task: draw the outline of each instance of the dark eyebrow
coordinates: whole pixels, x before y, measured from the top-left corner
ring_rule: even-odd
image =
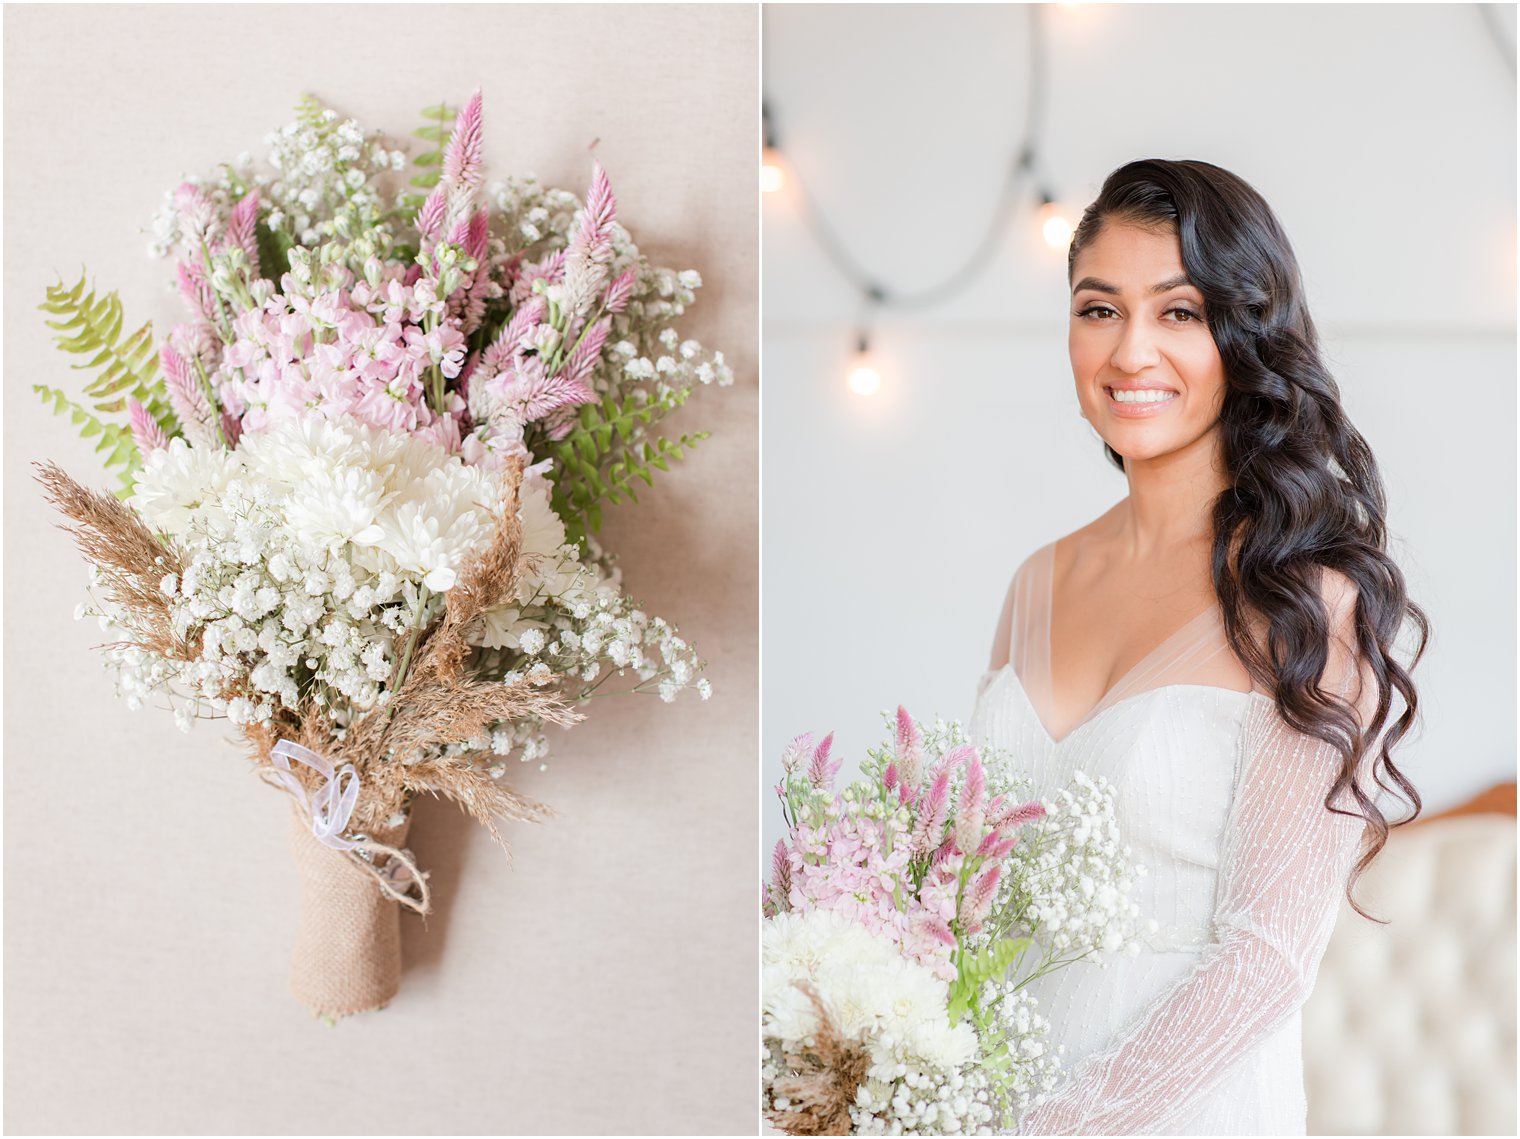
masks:
[[[1118,286],[1091,276],[1079,280],[1072,293],[1088,289],[1110,295],[1118,295],[1122,292]],[[1190,280],[1184,272],[1152,286],[1149,291],[1152,295],[1161,294],[1185,286],[1193,286]]]

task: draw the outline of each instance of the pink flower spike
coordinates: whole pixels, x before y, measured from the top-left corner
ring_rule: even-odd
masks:
[[[199,266],[192,262],[179,262],[176,267],[176,275],[179,292],[194,316],[205,321],[214,319],[216,308],[215,298]]]
[[[916,790],[905,783],[900,783],[898,789],[901,802],[906,805],[911,805],[917,800],[917,794]]]
[[[782,752],[782,763],[784,771],[789,775],[797,770],[811,754],[814,746],[812,733],[806,732],[793,738]]]
[[[967,769],[966,777],[961,790],[959,805],[960,812],[964,814],[974,811],[980,814],[984,812],[985,804],[985,775],[979,759],[973,757]]]
[[[564,365],[562,373],[568,380],[579,383],[585,383],[599,358],[610,329],[611,317],[605,317],[590,328],[571,354]]]
[[[595,163],[592,184],[587,196],[581,225],[572,243],[572,247],[591,252],[599,250],[610,238],[610,228],[616,216],[616,201],[606,174],[600,163]]]
[[[903,783],[915,786],[919,784],[922,774],[922,733],[904,707],[899,705],[897,712],[897,728],[895,749]]]
[[[484,262],[488,248],[489,236],[489,217],[485,209],[479,209],[470,217],[465,243],[466,254],[477,262],[477,268]]]
[[[991,832],[984,839],[977,853],[990,860],[1001,862],[1011,851],[1016,844],[1016,838],[1002,835],[1001,832]]]
[[[419,235],[425,247],[435,238],[444,218],[447,204],[447,189],[440,183],[430,194],[419,211],[416,224]]]
[[[783,839],[778,841],[773,851],[772,868],[772,887],[780,898],[785,899],[790,892],[791,886],[791,869],[788,850]]]
[[[469,231],[469,220],[460,220],[454,224],[445,240],[446,244],[454,246],[463,247],[468,239]]]
[[[152,451],[167,447],[169,440],[157,422],[141,403],[129,397],[127,401],[132,435],[140,453],[145,456]]]
[[[822,790],[831,789],[834,775],[842,764],[842,760],[830,764],[829,757],[833,739],[833,732],[827,735],[814,752],[809,769],[808,778],[815,788]]]
[[[1036,800],[1020,805],[1004,804],[1001,809],[989,816],[988,822],[996,828],[1003,829],[1022,826],[1046,816],[1046,811],[1042,804]]]
[[[604,305],[608,313],[621,313],[625,308],[630,298],[637,276],[636,269],[630,268],[609,284],[604,300]]]
[[[898,776],[897,769],[895,763],[889,763],[883,775],[882,781],[884,789],[890,793],[896,788]]]
[[[975,759],[977,755],[976,749],[970,745],[960,745],[946,753],[935,766],[933,773],[934,777],[955,771],[962,763],[969,759]]]
[[[456,121],[444,154],[442,181],[459,190],[472,192],[480,182],[482,170],[482,93],[477,89]]]
[[[979,926],[991,908],[1001,876],[1001,864],[995,863],[981,870],[967,890],[962,909],[963,920],[969,925]]]
[[[922,807],[913,838],[913,848],[917,853],[926,854],[940,844],[948,809],[949,789],[949,772],[937,776]]]
[[[546,303],[543,297],[533,296],[518,309],[486,351],[483,361],[487,374],[493,375],[499,372],[517,352],[520,343],[527,334],[542,321],[546,313]]]
[[[259,258],[255,230],[259,207],[258,191],[254,188],[231,211],[227,226],[227,239],[245,254],[250,266],[250,276],[256,279],[259,275]]]
[[[955,936],[946,922],[941,919],[920,913],[914,920],[915,931],[925,934],[945,944],[953,947],[956,943]]]
[[[190,366],[167,342],[160,350],[160,365],[165,377],[165,386],[171,407],[191,440],[210,443],[215,439],[215,422],[210,405]]]

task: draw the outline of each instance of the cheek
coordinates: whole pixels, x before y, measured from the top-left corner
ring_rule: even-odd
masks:
[[[1111,354],[1111,348],[1105,347],[1100,338],[1092,335],[1090,331],[1074,325],[1070,330],[1068,336],[1068,351],[1075,377],[1080,380],[1089,379],[1102,367]]]

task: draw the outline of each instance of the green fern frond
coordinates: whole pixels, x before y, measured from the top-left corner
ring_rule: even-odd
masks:
[[[83,389],[96,411],[112,413],[124,410],[129,396],[143,404],[171,436],[179,433],[158,368],[158,356],[150,321],[123,337],[124,311],[116,292],[99,295],[93,287],[87,288],[87,278],[83,276],[75,286],[67,289],[61,281],[47,290],[47,299],[39,308],[59,319],[46,319],[60,349],[73,355],[89,357],[72,368],[98,373]]]
[[[599,402],[584,404],[578,411],[579,425],[551,448],[558,467],[552,502],[566,525],[567,537],[584,547],[587,534],[601,529],[601,504],[619,505],[625,500],[638,503],[637,482],[652,487],[656,470],[668,471],[671,460],[681,461],[686,451],[708,436],[708,432],[685,433],[674,439],[649,436],[647,429],[686,401],[689,392],[673,391],[641,405],[631,398],[621,403],[609,394]]]
[[[46,319],[61,350],[86,359],[70,366],[95,374],[83,387],[84,402],[75,402],[64,391],[39,384],[32,386],[45,403],[51,403],[56,414],[68,414],[84,438],[100,437],[95,449],[103,454],[106,469],[122,468],[123,496],[131,491],[141,460],[129,426],[107,423],[99,416],[126,413],[128,398],[138,400],[170,438],[183,434],[171,409],[163,380],[158,370],[158,356],[150,322],[123,336],[124,312],[117,293],[98,294],[84,274],[72,288],[61,282],[47,289],[46,301],[38,307],[55,319]]]
[[[1031,944],[1031,939],[1025,938],[1001,938],[991,942],[975,953],[968,953],[960,960],[956,980],[950,985],[948,1009],[952,1025],[958,1022],[971,1006],[979,990],[986,982],[1002,978]]]
[[[440,180],[444,148],[453,130],[457,109],[441,102],[420,112],[426,124],[413,131],[414,136],[435,144],[413,158],[413,162],[420,172],[411,177],[410,184],[422,192],[404,194],[400,201],[411,211],[419,210],[426,200],[427,194]]]
[[[103,465],[108,471],[119,466],[122,487],[115,492],[122,499],[130,495],[135,485],[135,475],[142,465],[141,457],[129,427],[104,422],[96,417],[85,407],[69,399],[64,392],[36,383],[32,389],[39,394],[45,404],[52,404],[55,414],[68,414],[73,424],[80,429],[80,436],[87,439],[100,436],[94,450],[104,454]]]

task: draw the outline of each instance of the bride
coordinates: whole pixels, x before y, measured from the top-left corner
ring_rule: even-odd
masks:
[[[1396,785],[1417,814],[1420,799],[1388,754],[1414,722],[1417,694],[1392,645],[1407,618],[1423,651],[1429,625],[1386,551],[1385,498],[1373,454],[1348,420],[1320,355],[1293,251],[1269,205],[1241,179],[1207,162],[1146,160],[1114,171],[1078,226],[1069,251],[1070,355],[1080,408],[1127,479],[1129,495],[1097,520],[1035,552],[1014,575],[970,726],[974,741],[1010,750],[1043,788],[1061,786],[1075,768],[1115,784],[1121,827],[1147,874],[1141,881],[1141,912],[1158,923],[1139,956],[1054,972],[1031,985],[1063,1051],[1068,1080],[1020,1121],[1020,1134],[1305,1134],[1300,1018],[1343,893],[1384,844],[1389,827],[1373,796]]]

